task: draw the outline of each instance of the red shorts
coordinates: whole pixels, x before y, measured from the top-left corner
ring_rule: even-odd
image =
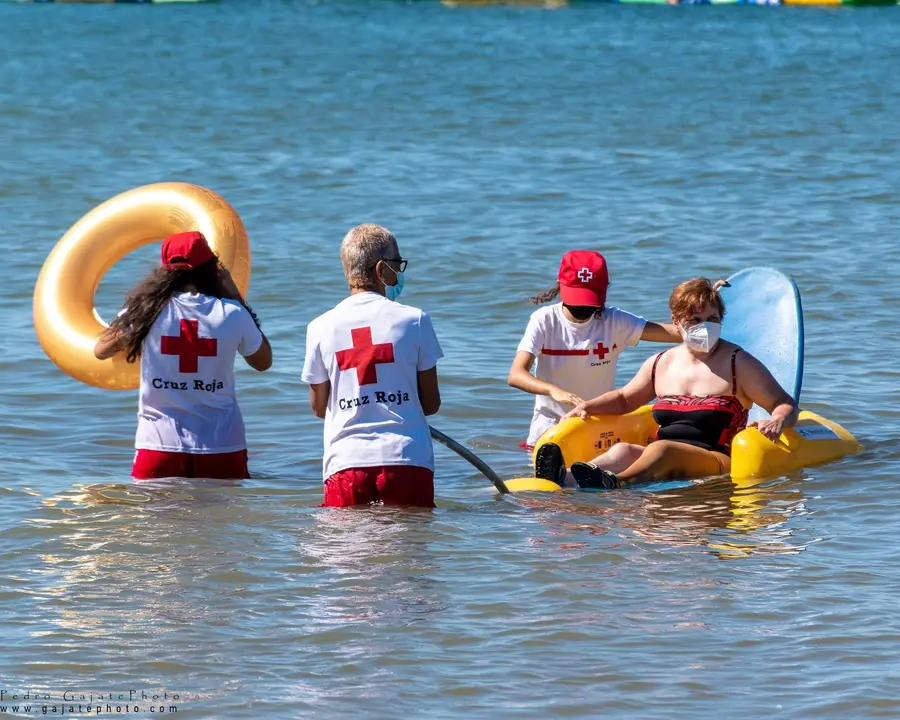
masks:
[[[351,468],[340,471],[325,480],[323,507],[344,507],[368,504],[379,500],[385,505],[399,505],[434,508],[433,470],[416,466],[387,466],[385,467]]]
[[[228,479],[242,479],[249,478],[246,450],[227,453],[203,454],[193,454],[140,449],[136,451],[132,472],[132,477],[137,480],[144,480],[173,477],[190,478]]]

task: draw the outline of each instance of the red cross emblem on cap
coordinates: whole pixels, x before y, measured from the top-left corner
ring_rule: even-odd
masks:
[[[387,343],[373,344],[371,327],[351,329],[352,348],[341,350],[335,354],[338,365],[341,370],[356,368],[358,383],[361,386],[377,383],[377,365],[394,363],[393,343]]]
[[[213,338],[199,338],[199,324],[197,320],[180,319],[180,336],[161,336],[161,353],[165,355],[179,355],[179,372],[187,374],[197,373],[199,369],[199,357],[217,357],[217,340]]]
[[[593,273],[590,269],[586,267],[582,267],[578,273],[578,277],[581,282],[585,284],[589,283],[593,278]]]

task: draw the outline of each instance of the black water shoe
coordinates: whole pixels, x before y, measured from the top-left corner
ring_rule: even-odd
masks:
[[[584,489],[613,489],[618,487],[618,481],[615,474],[606,470],[598,468],[588,463],[580,462],[575,462],[570,468],[573,476],[579,486]]]
[[[566,475],[566,469],[564,463],[563,456],[559,446],[553,443],[546,443],[538,449],[535,460],[535,477],[553,481],[563,487]]]

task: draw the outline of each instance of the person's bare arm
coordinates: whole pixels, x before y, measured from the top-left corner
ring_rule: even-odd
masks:
[[[769,419],[751,424],[770,440],[776,440],[786,428],[793,427],[799,416],[799,409],[795,401],[778,383],[769,371],[759,360],[744,350],[736,357],[736,371],[740,390],[753,402],[768,411],[772,415]]]
[[[325,418],[326,414],[331,387],[330,379],[322,383],[314,384],[309,384],[309,391],[310,405],[314,415],[319,418]]]
[[[652,322],[647,322],[645,326],[640,339],[644,341],[674,343],[678,343],[682,342],[682,338],[675,325]]]
[[[123,339],[115,325],[106,328],[95,343],[94,350],[95,357],[100,360],[105,360],[111,358],[119,352],[125,349],[122,345]]]
[[[656,355],[647,359],[631,381],[622,388],[616,389],[603,394],[591,400],[581,403],[568,413],[563,419],[576,416],[585,419],[589,416],[610,414],[615,415],[625,414],[633,411],[652,400],[655,395],[653,387],[652,370]]]
[[[426,416],[434,415],[439,411],[441,404],[441,399],[437,371],[436,366],[431,369],[417,372],[417,382],[419,398],[423,411]]]
[[[262,342],[258,350],[252,354],[243,358],[249,366],[260,372],[268,370],[272,365],[273,359],[271,347],[269,342],[265,335],[261,333],[262,335]]]
[[[539,379],[532,374],[531,370],[536,359],[534,355],[526,351],[517,351],[508,375],[508,385],[532,394],[549,396],[557,402],[573,406],[583,402],[582,398],[557,386]]]

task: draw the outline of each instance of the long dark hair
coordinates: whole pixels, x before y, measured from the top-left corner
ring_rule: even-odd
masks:
[[[191,285],[201,294],[239,301],[250,313],[259,328],[258,317],[243,300],[226,292],[221,273],[222,269],[219,259],[215,258],[193,269],[167,270],[164,266],[155,269],[127,294],[124,311],[111,324],[111,329],[115,329],[125,345],[127,362],[134,363],[140,355],[143,343],[157,317],[172,297]]]
[[[542,304],[553,301],[559,294],[560,288],[558,281],[552,288],[528,298],[528,302],[535,304]]]
[[[558,282],[548,290],[539,293],[527,299],[531,304],[543,304],[554,300],[560,295],[560,286]],[[600,316],[605,308],[605,306],[600,306],[595,309],[592,314]],[[591,315],[585,315],[585,317],[580,319],[588,319]],[[566,307],[570,307],[570,313],[572,305]],[[575,317],[579,317],[576,313]]]

